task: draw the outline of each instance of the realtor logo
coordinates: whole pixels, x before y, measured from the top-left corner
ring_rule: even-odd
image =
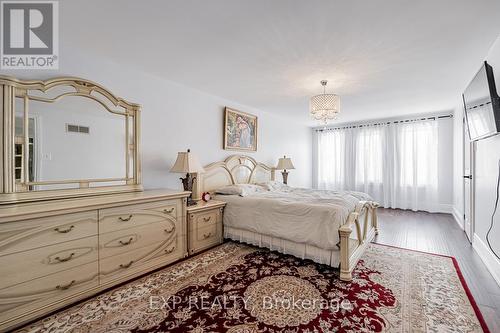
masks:
[[[54,1],[1,1],[1,33],[2,39],[1,43],[0,66],[1,69],[58,69],[58,2]]]

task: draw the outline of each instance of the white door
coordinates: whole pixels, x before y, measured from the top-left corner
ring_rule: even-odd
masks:
[[[463,179],[464,207],[464,230],[470,242],[473,240],[474,228],[474,189],[474,179],[473,175],[474,165],[474,143],[470,141],[466,121],[464,117],[463,124],[463,155],[464,159],[463,168],[464,172]]]

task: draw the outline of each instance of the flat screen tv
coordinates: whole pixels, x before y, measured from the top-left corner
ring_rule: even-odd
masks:
[[[469,135],[471,141],[483,139],[494,135],[500,133],[500,99],[496,89],[494,76],[492,67],[486,61],[463,93],[464,107]]]

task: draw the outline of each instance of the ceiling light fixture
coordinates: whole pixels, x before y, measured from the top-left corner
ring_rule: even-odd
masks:
[[[321,121],[325,124],[327,124],[329,120],[333,120],[337,118],[337,115],[340,111],[340,96],[333,94],[327,94],[326,91],[327,80],[323,80],[320,82],[323,87],[323,94],[316,95],[310,98],[310,113],[313,118]]]

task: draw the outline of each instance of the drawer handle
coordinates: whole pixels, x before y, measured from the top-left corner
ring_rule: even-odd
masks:
[[[74,227],[74,225],[71,225],[69,228],[65,229],[61,229],[58,227],[53,230],[59,233],[67,233],[71,231]]]
[[[170,229],[164,229],[164,231],[168,234],[172,233],[174,231],[175,227],[174,226]]]
[[[71,253],[70,255],[65,258],[61,258],[59,257],[60,256],[53,258],[59,262],[66,262],[72,259],[72,258],[75,254],[76,253]]]
[[[170,214],[173,213],[173,212],[175,208],[173,207],[169,209],[165,209],[162,211],[166,214]]]
[[[203,237],[203,239],[207,239],[211,237],[212,235],[212,234],[210,231],[208,234],[204,234]]]
[[[209,222],[211,220],[211,216],[210,215],[207,219],[206,217],[203,218],[204,222]]]
[[[165,253],[168,254],[172,253],[175,249],[175,246],[170,249],[165,250]]]
[[[129,216],[125,218],[121,217],[119,217],[119,220],[123,222],[125,222],[130,221],[133,216],[131,213]]]
[[[131,261],[127,264],[120,264],[119,267],[125,269],[130,267],[134,262],[135,261]]]
[[[68,284],[64,285],[57,285],[56,288],[58,290],[66,290],[70,288],[70,287],[77,281],[73,280]]]
[[[130,237],[129,240],[124,242],[125,241],[120,240],[119,243],[124,246],[131,244],[131,243],[133,239],[133,237]]]

